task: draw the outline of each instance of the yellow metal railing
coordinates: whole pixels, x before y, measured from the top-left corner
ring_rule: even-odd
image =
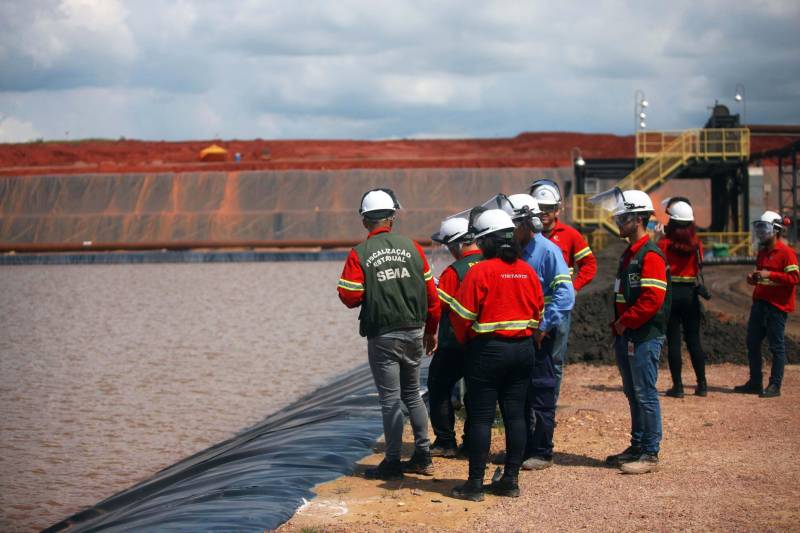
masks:
[[[705,249],[712,249],[714,244],[722,244],[727,245],[727,253],[732,256],[739,255],[754,255],[751,236],[750,232],[698,232],[697,235],[701,240]]]
[[[692,129],[680,131],[644,132],[636,132],[636,159],[644,159],[643,163],[616,184],[622,190],[636,189],[649,192],[658,187],[676,171],[693,160],[730,159],[748,159],[750,151],[750,133],[748,128],[732,128],[728,129]],[[613,233],[618,235],[618,229],[611,219],[610,213],[596,208],[588,202],[589,195],[573,195],[573,220],[579,224],[589,224],[604,227]],[[734,249],[738,251],[743,245],[736,240]]]
[[[589,243],[593,251],[597,252],[605,248],[607,245],[610,239],[609,233],[601,228],[596,229],[588,235],[589,239]]]
[[[694,129],[678,131],[665,131],[651,132],[641,131],[636,133],[636,159],[644,159],[661,156],[665,151],[675,150],[674,142],[682,137],[681,152],[684,158],[697,158],[710,159],[714,158],[729,159],[744,159],[749,158],[750,150],[750,130],[746,128]]]

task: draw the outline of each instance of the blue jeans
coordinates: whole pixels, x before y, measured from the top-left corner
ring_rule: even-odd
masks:
[[[552,356],[556,381],[555,390],[555,403],[557,404],[560,392],[560,388],[563,376],[563,368],[567,363],[567,352],[568,340],[571,327],[571,311],[564,316],[562,321],[555,330],[555,336]]]
[[[769,348],[773,358],[769,384],[781,387],[786,359],[784,334],[787,314],[765,301],[757,300],[752,305],[747,328],[747,345],[750,370],[750,382],[759,386],[763,385],[762,376],[762,366],[761,345],[766,336]]]
[[[535,355],[526,401],[526,425],[528,438],[526,448],[525,458],[534,457],[548,459],[552,459],[556,409],[555,390],[556,380],[552,355],[555,339],[554,328],[549,336],[544,338],[540,349],[533,344]]]
[[[615,350],[617,363],[622,379],[624,392],[628,400],[631,414],[631,446],[639,448],[645,453],[658,454],[662,437],[662,423],[658,393],[656,386],[661,349],[665,341],[665,335],[640,343],[635,343],[632,356],[628,354],[628,340],[623,336],[615,338]]]

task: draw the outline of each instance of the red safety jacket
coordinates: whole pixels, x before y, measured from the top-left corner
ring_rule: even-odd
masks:
[[[442,313],[450,310],[450,304],[460,285],[460,281],[458,275],[452,266],[448,266],[439,278],[439,283],[437,288],[440,300],[441,309]],[[467,257],[481,254],[481,250],[472,250],[463,253],[463,257]]]
[[[795,310],[796,292],[795,286],[800,285],[800,270],[797,256],[793,249],[777,238],[775,245],[771,250],[762,249],[758,252],[756,265],[756,269],[770,271],[769,278],[760,280],[756,283],[753,294],[753,301],[763,300],[789,314]]]
[[[619,287],[615,287],[615,302],[617,314],[621,322],[626,328],[635,329],[639,328],[654,317],[663,304],[666,296],[667,286],[666,263],[656,252],[645,253],[642,260],[641,279],[641,292],[634,304],[629,306],[625,301]],[[628,247],[622,257],[622,267],[627,268],[631,260],[648,240],[650,236],[646,235]],[[619,284],[619,280],[615,283]]]
[[[451,321],[455,335],[458,341],[463,344],[479,335],[485,334],[507,338],[519,338],[530,337],[537,328],[544,305],[544,296],[538,276],[531,266],[522,260],[517,260],[511,265],[497,258],[483,260],[470,268],[450,306],[451,310]]]
[[[657,244],[660,249],[664,252],[670,267],[671,278],[673,283],[695,284],[699,269],[697,254],[682,255],[670,250],[670,244],[672,241],[667,237],[662,237]],[[702,258],[704,253],[702,243],[698,241],[700,258]]]
[[[337,288],[340,299],[348,308],[358,307],[364,299],[364,286],[365,276],[355,249],[351,249],[344,266]],[[427,305],[427,312],[425,334],[435,334],[437,329],[440,316],[440,306],[436,288],[430,268],[422,248],[415,241],[414,244],[423,260],[424,277],[426,281]],[[368,238],[381,233],[389,232],[391,228],[383,227],[374,230],[368,234]]]
[[[583,287],[591,282],[597,272],[597,261],[584,237],[574,228],[561,222],[557,218],[554,225],[546,236],[560,248],[573,278],[573,287],[576,293]],[[574,265],[578,265],[578,275],[574,276]]]

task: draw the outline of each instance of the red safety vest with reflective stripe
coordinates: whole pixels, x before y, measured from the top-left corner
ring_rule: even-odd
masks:
[[[592,281],[597,272],[597,262],[587,242],[580,232],[572,227],[556,220],[554,226],[546,236],[560,248],[573,278],[573,287],[576,292]],[[574,277],[574,268],[576,264],[578,268],[578,275]]]
[[[667,237],[662,237],[657,244],[664,253],[670,266],[671,279],[673,283],[695,283],[699,269],[697,254],[683,255],[677,253],[670,248],[671,240]],[[698,241],[700,258],[704,253],[702,243]]]
[[[468,271],[456,295],[450,304],[450,315],[454,332],[458,341],[464,343],[480,335],[491,335],[504,338],[519,338],[530,337],[537,328],[544,305],[543,291],[537,274],[527,262],[518,260],[511,264],[506,263],[497,257],[479,262]]]
[[[757,257],[756,269],[770,271],[768,279],[759,280],[755,286],[753,294],[753,301],[763,300],[783,311],[789,313],[795,311],[796,293],[795,287],[800,283],[800,269],[797,256],[793,249],[780,240],[776,240],[775,246],[770,250],[759,250]]]

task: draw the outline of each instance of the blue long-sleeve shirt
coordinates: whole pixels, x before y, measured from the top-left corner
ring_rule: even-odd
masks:
[[[536,233],[523,251],[522,257],[538,274],[544,293],[545,306],[543,316],[540,322],[539,329],[546,332],[559,325],[572,309],[575,301],[575,294],[569,270],[559,247],[541,234]]]

